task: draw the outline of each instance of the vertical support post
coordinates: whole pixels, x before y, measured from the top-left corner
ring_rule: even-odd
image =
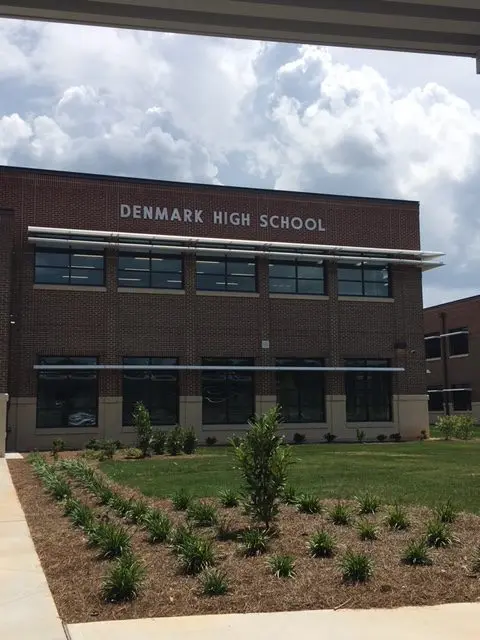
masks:
[[[7,393],[0,393],[0,458],[3,458],[5,455],[6,443],[7,421],[7,411],[8,399],[9,397]]]
[[[441,322],[441,332],[442,336],[441,345],[441,350],[443,370],[443,389],[449,389],[448,351],[448,339],[446,335],[447,331],[446,312],[440,312]],[[444,411],[445,415],[450,415],[449,391],[443,391]]]

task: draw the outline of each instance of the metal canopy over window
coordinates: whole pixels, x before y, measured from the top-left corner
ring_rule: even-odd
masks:
[[[400,264],[415,266],[423,270],[428,270],[443,265],[437,260],[445,254],[434,252],[426,252],[418,250],[345,246],[249,240],[165,235],[53,228],[28,226],[28,241],[43,247],[80,247],[84,249],[95,249],[108,248],[123,249],[131,251],[160,252],[231,255],[237,257],[245,257],[266,256],[272,258],[296,258],[322,260],[330,260],[347,263]]]

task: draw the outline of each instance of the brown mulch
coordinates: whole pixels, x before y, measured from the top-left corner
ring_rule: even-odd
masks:
[[[381,538],[374,542],[361,542],[355,527],[337,527],[328,522],[326,515],[302,515],[292,507],[283,507],[279,521],[280,535],[272,540],[269,553],[288,553],[296,558],[296,575],[294,579],[280,579],[271,575],[265,557],[247,558],[240,555],[238,542],[215,542],[219,567],[228,574],[231,592],[221,597],[202,596],[198,578],[181,575],[175,556],[166,545],[149,545],[144,531],[130,525],[134,550],[147,565],[147,578],[138,600],[124,604],[107,604],[100,599],[101,582],[110,563],[96,559],[95,550],[88,547],[83,536],[62,513],[62,507],[47,496],[25,460],[9,460],[9,468],[38,553],[61,618],[67,623],[101,620],[205,614],[260,612],[345,607],[352,608],[391,607],[480,601],[480,579],[471,575],[469,569],[472,552],[480,543],[480,517],[462,513],[452,527],[458,540],[451,548],[431,550],[433,565],[428,567],[411,567],[400,564],[400,556],[408,540],[420,536],[430,515],[429,509],[409,508],[412,526],[408,532],[391,532],[382,525],[385,510],[369,518],[378,521]],[[366,585],[351,585],[342,583],[337,560],[347,548],[368,553],[374,560],[374,576]],[[307,542],[310,535],[319,528],[324,528],[337,537],[338,553],[334,559],[314,559],[308,556]],[[219,508],[221,517],[228,518],[232,529],[240,529],[248,523],[239,510]],[[79,485],[74,485],[74,495],[94,506],[100,515],[102,508]],[[181,522],[185,516],[172,511],[169,501],[147,501],[166,509],[176,523]],[[134,495],[133,490],[117,487],[125,496]],[[203,529],[204,535],[213,535],[211,529]]]

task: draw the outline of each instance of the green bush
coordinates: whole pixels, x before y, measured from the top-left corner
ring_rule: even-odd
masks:
[[[51,452],[54,459],[57,460],[60,452],[64,451],[65,447],[65,443],[63,439],[54,439],[52,443],[52,445]]]
[[[296,503],[297,509],[299,512],[309,514],[319,514],[322,510],[322,506],[320,502],[318,497],[314,495],[305,493],[300,495]]]
[[[424,566],[432,564],[431,558],[429,557],[428,548],[424,539],[418,541],[414,540],[410,541],[402,555],[402,560],[403,564]]]
[[[127,531],[122,527],[110,522],[99,522],[89,530],[88,535],[90,543],[98,547],[102,558],[109,559],[118,557],[124,553],[130,551],[131,547],[131,539]]]
[[[251,421],[249,429],[239,443],[234,445],[234,453],[243,482],[243,493],[246,497],[246,511],[256,522],[263,523],[266,529],[270,528],[276,519],[285,488],[288,468],[291,463],[290,447],[284,445],[283,439],[278,433],[280,417],[279,407],[274,407],[264,414]]]
[[[456,431],[455,435],[460,439],[467,441],[473,438],[475,431],[476,421],[470,416],[456,416]]]
[[[426,544],[429,546],[438,548],[450,546],[454,542],[454,538],[449,526],[445,523],[437,519],[427,522],[427,530],[425,538]]]
[[[297,492],[295,488],[291,486],[286,486],[283,493],[283,500],[285,504],[291,505],[295,505],[297,504],[298,496]]]
[[[121,555],[108,572],[102,584],[102,595],[105,600],[112,602],[121,602],[135,599],[139,594],[145,574],[145,567],[132,553],[127,553]]]
[[[195,535],[192,531],[190,527],[185,525],[179,525],[172,531],[170,539],[171,544],[173,549],[175,553],[178,553],[181,548],[186,544],[189,539]]]
[[[199,500],[191,503],[187,511],[187,518],[195,523],[196,526],[207,527],[215,525],[218,520],[217,510],[213,504]]]
[[[165,453],[166,444],[167,436],[167,432],[158,429],[154,429],[152,437],[152,446],[153,452],[157,455],[161,455]]]
[[[105,440],[102,444],[102,446],[100,450],[102,454],[101,459],[113,459],[118,447],[116,441],[109,440]]]
[[[299,432],[295,433],[292,440],[293,444],[297,445],[305,443],[306,439],[306,435],[301,433],[297,433]]]
[[[214,446],[217,442],[217,438],[213,436],[210,436],[206,438],[206,445],[210,447]]]
[[[309,551],[311,556],[317,558],[326,558],[331,557],[334,555],[336,547],[336,542],[334,537],[324,530],[322,530],[313,534],[309,541],[308,545]]]
[[[73,506],[70,515],[73,524],[87,532],[91,530],[94,525],[94,518],[93,509],[82,503],[78,503]]]
[[[397,432],[396,432],[389,434],[389,439],[395,442],[400,442],[402,438],[401,439],[401,434]]]
[[[407,530],[410,526],[410,522],[406,510],[402,506],[398,505],[394,505],[389,511],[386,518],[386,523],[390,529],[399,531],[400,530]]]
[[[171,456],[176,456],[182,453],[183,448],[184,444],[184,432],[182,428],[178,425],[168,432],[167,436],[166,445],[166,449],[167,453]]]
[[[256,556],[264,553],[267,551],[269,543],[269,536],[266,530],[255,528],[244,530],[241,536],[241,541],[244,555],[249,556]]]
[[[283,578],[293,578],[295,575],[295,565],[294,558],[289,555],[285,555],[277,554],[267,559],[267,563],[269,566],[271,571],[276,577]]]
[[[204,595],[215,596],[223,595],[228,592],[229,588],[228,582],[226,574],[218,569],[212,568],[207,568],[200,574],[200,581],[202,585]]]
[[[64,500],[71,497],[72,493],[71,488],[69,484],[64,478],[57,476],[47,483],[47,489],[52,497],[59,501]]]
[[[384,434],[378,434],[377,437],[377,441],[380,442],[385,442],[387,438],[388,437]]]
[[[435,424],[436,427],[440,433],[444,440],[449,440],[456,436],[457,428],[457,416],[440,416],[437,420]]]
[[[226,518],[220,518],[217,524],[216,529],[216,538],[221,541],[227,541],[234,540],[239,536],[236,530],[232,528],[232,523],[230,519]]]
[[[358,524],[358,532],[360,540],[365,541],[374,541],[378,539],[378,530],[374,523],[367,521],[363,521]]]
[[[187,510],[192,500],[191,496],[185,489],[181,488],[173,495],[171,499],[173,507],[176,511],[183,511]]]
[[[194,454],[198,446],[198,440],[195,431],[192,427],[184,431],[183,438],[183,452],[188,455]]]
[[[328,431],[325,435],[324,433],[324,439],[325,439],[327,443],[333,443],[337,436],[336,435],[329,432]]]
[[[357,440],[359,443],[363,443],[364,442],[366,438],[366,432],[357,428],[356,431],[356,436]]]
[[[180,563],[185,573],[192,575],[196,575],[200,573],[205,569],[215,564],[215,559],[212,540],[192,535],[186,537],[182,544],[176,548]]]
[[[444,503],[439,505],[435,508],[435,512],[436,516],[441,522],[450,524],[454,522],[458,518],[458,513],[450,499]]]
[[[379,509],[381,505],[381,501],[379,497],[368,491],[356,498],[359,508],[359,513],[362,515],[372,514],[376,513]]]
[[[224,488],[219,493],[219,500],[222,506],[226,508],[230,508],[237,507],[239,503],[239,498],[237,493],[234,489]]]
[[[166,542],[170,537],[172,529],[172,523],[165,513],[156,509],[150,509],[144,517],[143,522],[145,528],[149,536],[149,542],[153,544]]]
[[[125,459],[139,459],[143,457],[143,453],[141,449],[134,447],[127,447],[126,449],[125,447],[123,454]]]
[[[136,443],[138,448],[142,453],[143,457],[145,457],[149,454],[153,435],[153,431],[149,412],[142,402],[136,403],[132,418],[133,418],[133,422],[136,432]]]
[[[373,562],[368,556],[362,553],[356,553],[350,550],[348,550],[343,557],[340,564],[343,580],[346,582],[351,582],[356,583],[365,582],[373,576]]]
[[[139,524],[143,524],[143,520],[149,511],[148,504],[142,500],[133,498],[129,500],[129,506],[126,515],[131,521],[132,523]]]
[[[343,526],[347,526],[351,523],[352,517],[350,512],[347,506],[339,502],[330,510],[329,516],[330,520],[336,525]]]
[[[78,508],[79,504],[80,504],[78,500],[72,497],[68,497],[65,501],[63,507],[64,505],[64,515],[66,516],[70,516],[75,509]]]

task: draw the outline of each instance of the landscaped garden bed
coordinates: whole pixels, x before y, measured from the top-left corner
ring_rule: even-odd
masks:
[[[223,613],[333,608],[393,607],[479,600],[480,582],[473,561],[480,539],[480,517],[467,513],[441,515],[454,521],[438,528],[438,514],[431,508],[409,506],[392,517],[392,507],[377,501],[372,493],[361,501],[348,500],[339,507],[336,499],[317,500],[314,495],[301,497],[287,490],[286,497],[292,504],[282,504],[275,527],[276,532],[266,537],[259,534],[241,506],[223,507],[217,495],[226,484],[218,485],[216,497],[208,498],[205,503],[214,505],[215,511],[196,503],[187,511],[176,510],[171,499],[146,498],[136,490],[114,483],[96,467],[93,475],[87,470],[96,466],[98,462],[65,463],[61,457],[52,471],[62,482],[46,484],[34,470],[44,462],[9,461],[10,470],[61,618],[68,623],[107,619]],[[91,508],[98,532],[100,523],[107,523],[126,533],[131,552],[144,571],[137,598],[124,602],[110,602],[104,589],[106,575],[110,575],[118,560],[98,557],[106,551],[92,533],[73,522],[74,500],[83,506]],[[209,541],[196,553],[179,552],[178,526],[191,524],[194,540]],[[430,525],[430,546],[411,549],[410,560],[425,560],[425,551],[430,564],[415,566],[403,562],[410,541],[424,541]],[[198,558],[208,558],[210,551],[217,574],[189,574]],[[153,531],[166,532],[158,521],[164,514],[172,524],[166,541],[149,542]],[[148,530],[139,501],[158,511],[156,520]],[[248,541],[250,550],[266,545],[265,553],[247,555],[241,534],[253,530]],[[390,527],[387,518],[399,523],[404,515],[410,526],[399,530]],[[366,578],[365,582],[344,580],[345,560],[354,577]],[[209,584],[215,591],[228,590],[223,595],[205,596]],[[229,495],[222,494],[222,502],[229,504],[236,502],[234,493]],[[119,464],[139,466],[150,461],[126,461]],[[69,487],[70,499],[62,494],[63,481]],[[182,506],[182,495],[175,495],[176,506]],[[195,526],[199,521],[206,525],[212,519],[218,522],[207,526]],[[232,470],[232,486],[237,486],[238,479]],[[284,573],[293,577],[278,578],[275,573]],[[362,503],[365,510],[375,513],[360,514]],[[178,457],[178,466],[188,461]],[[46,462],[52,464],[51,456],[45,456]],[[346,464],[338,455],[338,465]],[[324,552],[328,557],[313,557]],[[111,540],[107,550],[115,547]]]

